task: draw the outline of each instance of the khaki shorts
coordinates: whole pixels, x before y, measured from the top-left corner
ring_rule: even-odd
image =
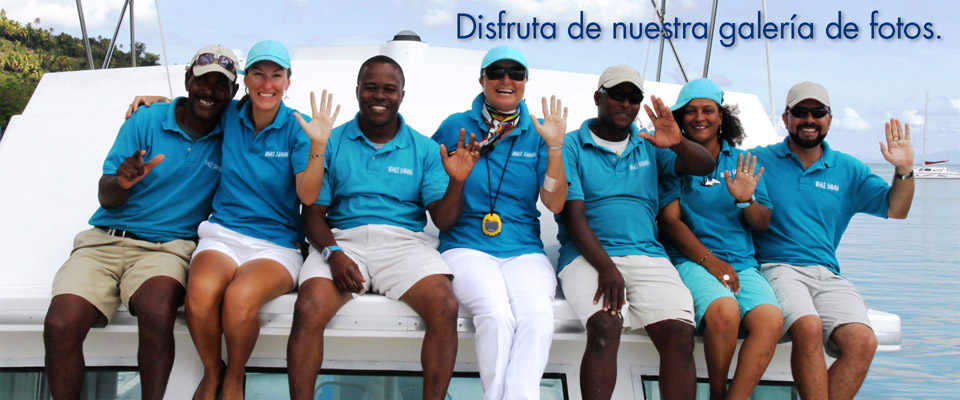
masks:
[[[196,246],[194,242],[186,240],[177,240],[161,243],[112,236],[97,228],[81,232],[76,235],[71,256],[56,273],[52,287],[52,295],[69,294],[80,296],[95,306],[105,317],[107,323],[111,320],[121,303],[130,310],[129,299],[146,280],[157,276],[169,276],[185,286],[190,256]]]
[[[653,323],[673,319],[694,325],[694,306],[691,294],[681,280],[675,267],[666,258],[641,255],[611,257],[625,281],[626,300],[624,317],[624,326],[636,331]],[[578,256],[560,272],[559,277],[566,300],[573,308],[584,325],[590,317],[602,309],[603,298],[595,305],[593,300],[598,288],[598,271],[582,256]]]
[[[829,339],[835,329],[840,326],[851,323],[860,323],[870,327],[870,322],[867,313],[867,304],[850,281],[819,265],[802,266],[774,263],[761,264],[760,271],[770,283],[780,303],[784,319],[783,327],[785,339],[789,339],[789,327],[801,317],[812,315],[818,316],[822,320],[823,330],[823,341],[827,354],[837,358],[839,354],[835,344]]]
[[[342,248],[345,254],[356,263],[364,279],[364,292],[371,290],[396,300],[420,280],[428,276],[438,274],[452,276],[452,272],[436,249],[439,242],[437,238],[423,232],[416,232],[390,225],[371,224],[344,230],[332,229],[337,245]],[[321,258],[320,250],[311,245],[308,256],[300,273],[300,285],[313,278],[333,279],[329,264]]]

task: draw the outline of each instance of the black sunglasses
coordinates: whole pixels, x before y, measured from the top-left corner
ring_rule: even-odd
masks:
[[[203,53],[198,55],[194,61],[194,65],[200,66],[204,66],[215,63],[231,72],[236,72],[236,66],[233,60],[226,56],[213,53]]]
[[[792,107],[788,109],[790,114],[797,118],[805,118],[809,113],[816,119],[822,118],[829,114],[830,114],[830,110],[826,107],[809,108],[799,107]]]
[[[638,91],[630,92],[618,89],[608,89],[602,86],[598,91],[607,95],[612,100],[620,102],[626,99],[630,104],[636,105],[641,103],[644,97],[642,92]]]
[[[514,81],[522,81],[526,79],[527,73],[526,68],[519,66],[513,67],[509,69],[501,66],[489,66],[482,71],[488,80],[501,80],[505,76],[509,76],[510,79]]]

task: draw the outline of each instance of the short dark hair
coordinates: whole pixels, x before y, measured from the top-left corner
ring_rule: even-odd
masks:
[[[725,140],[733,147],[737,147],[743,142],[745,135],[742,125],[737,116],[740,112],[736,107],[728,105],[719,106],[719,111],[722,115],[722,119],[718,136],[718,141]],[[684,107],[672,112],[675,120],[682,127],[683,114],[687,105],[684,105]],[[683,135],[686,136],[686,131]]]
[[[359,69],[357,79],[357,83],[359,86],[362,75],[364,71],[369,65],[376,64],[387,64],[394,65],[400,73],[401,77],[401,90],[405,84],[405,77],[402,68],[399,63],[390,57],[383,55],[378,55],[370,58],[363,62]]]

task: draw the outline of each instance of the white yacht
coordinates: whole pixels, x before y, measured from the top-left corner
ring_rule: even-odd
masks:
[[[87,220],[97,208],[97,185],[103,161],[123,120],[125,109],[136,94],[168,94],[168,70],[175,96],[186,95],[182,87],[184,65],[46,73],[23,113],[12,119],[0,143],[0,224],[0,399],[49,399],[43,375],[44,355],[42,332],[53,276],[69,255],[75,233],[88,228]],[[347,120],[358,110],[354,96],[356,74],[362,60],[380,53],[397,59],[406,73],[406,95],[400,111],[409,125],[430,136],[445,116],[466,109],[480,89],[476,82],[483,51],[432,47],[409,32],[383,44],[360,46],[299,48],[293,58],[294,79],[287,102],[292,108],[309,109],[309,92],[330,89],[343,108],[340,123]],[[324,367],[317,385],[317,399],[419,399],[420,350],[423,323],[408,306],[379,295],[366,294],[348,303],[327,328]],[[89,399],[139,399],[136,319],[123,309],[108,327],[93,329],[83,345],[88,370],[84,396]],[[285,353],[296,293],[273,300],[261,309],[262,332],[248,365],[246,393],[250,399],[288,399]],[[585,329],[560,295],[555,302],[555,336],[542,386],[542,399],[580,399],[579,366],[585,344]],[[619,353],[615,399],[657,399],[658,355],[651,341],[643,333],[625,333]],[[598,79],[596,75],[532,69],[526,97],[535,103],[542,96],[557,95],[570,110],[568,128],[597,114],[592,97]],[[461,310],[459,322],[459,351],[448,399],[481,399],[471,316]],[[165,399],[190,398],[203,372],[181,312],[175,330],[176,358]],[[747,137],[744,148],[780,141],[757,95],[728,92],[725,101],[738,105]],[[789,361],[790,343],[780,345],[755,394],[755,398],[795,398]],[[869,314],[883,351],[899,351],[901,342],[900,317],[873,310]],[[542,208],[542,236],[549,257],[555,262],[558,249],[554,216]],[[673,104],[681,85],[645,82],[645,92],[663,97],[666,104]],[[695,351],[698,376],[705,394],[707,373],[700,338]],[[639,124],[649,124],[643,112]]]

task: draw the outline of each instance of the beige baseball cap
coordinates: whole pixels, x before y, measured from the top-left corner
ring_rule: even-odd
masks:
[[[603,88],[610,88],[623,83],[628,82],[633,84],[643,92],[643,81],[638,71],[629,65],[622,64],[609,67],[599,76],[598,89]]]
[[[218,72],[223,74],[232,82],[236,80],[238,64],[238,58],[231,50],[219,45],[211,45],[200,48],[191,60],[191,64],[186,68],[192,71],[194,76],[201,76],[210,72]]]
[[[792,107],[803,100],[810,99],[815,100],[830,108],[830,103],[829,96],[826,89],[821,85],[809,81],[805,81],[795,85],[788,90],[786,103],[787,107]]]

